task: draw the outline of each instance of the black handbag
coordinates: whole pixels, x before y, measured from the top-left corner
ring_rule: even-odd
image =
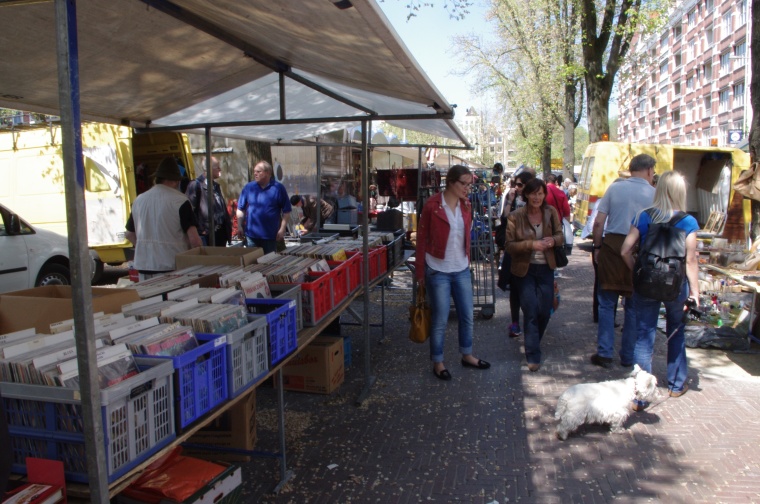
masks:
[[[558,268],[564,267],[568,265],[568,259],[564,245],[559,245],[554,247],[554,250],[556,266]],[[553,220],[552,221],[552,233],[553,235],[555,230]]]

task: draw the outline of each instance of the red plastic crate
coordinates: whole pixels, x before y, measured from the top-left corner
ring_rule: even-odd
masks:
[[[349,293],[351,292],[349,286],[349,264],[345,261],[327,261],[331,268],[332,281],[333,307],[337,306],[347,298]]]
[[[384,274],[388,271],[388,260],[387,249],[383,246],[370,251],[371,268],[373,263],[375,263],[377,268],[375,276],[370,275],[373,280]]]
[[[301,289],[301,302],[303,326],[314,326],[318,323],[332,310],[333,306],[331,287],[331,278],[328,274],[318,277],[311,275],[307,275],[308,281],[298,284],[292,283],[272,284],[275,285],[300,285]]]
[[[359,289],[362,284],[362,268],[361,253],[352,253],[345,262],[348,269],[348,278],[349,292],[352,293]]]

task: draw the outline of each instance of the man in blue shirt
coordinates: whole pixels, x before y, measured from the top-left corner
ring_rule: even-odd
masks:
[[[272,164],[261,160],[253,169],[254,181],[250,182],[244,187],[238,200],[238,207],[237,212],[239,233],[245,233],[246,247],[261,247],[265,253],[276,252],[277,241],[283,241],[292,208],[286,189],[282,184],[274,180]]]

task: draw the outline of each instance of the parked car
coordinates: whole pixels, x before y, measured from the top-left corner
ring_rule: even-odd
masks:
[[[0,205],[0,293],[47,285],[70,285],[71,279],[68,245],[68,241],[66,237],[53,232],[33,227],[5,206]]]

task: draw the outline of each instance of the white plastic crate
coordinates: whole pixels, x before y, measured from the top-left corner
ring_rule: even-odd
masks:
[[[269,370],[268,363],[267,322],[266,318],[259,318],[232,332],[227,334],[227,384],[230,398],[234,397],[248,389],[251,385],[255,383]],[[205,341],[215,338],[217,335],[198,334],[198,338]]]
[[[114,481],[175,439],[174,403],[172,377],[174,370],[171,361],[137,359],[140,373],[100,392],[108,482]],[[0,382],[0,389],[10,432],[10,448],[14,472],[26,474],[25,457],[51,458],[63,461],[66,480],[87,483],[87,458],[85,450],[80,390],[69,388]]]

